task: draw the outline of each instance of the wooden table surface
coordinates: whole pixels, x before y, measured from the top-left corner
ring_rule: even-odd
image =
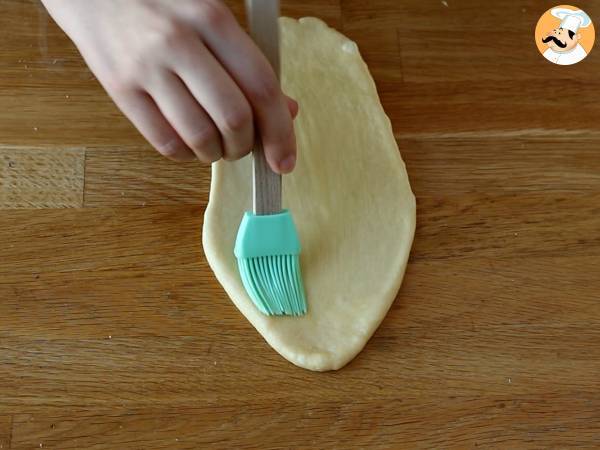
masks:
[[[482,2],[475,0],[289,0],[282,6],[287,16],[317,15],[356,41],[373,74],[405,160],[418,205],[417,233],[404,283],[385,321],[360,355],[339,372],[313,373],[295,367],[273,352],[233,306],[209,270],[201,248],[201,227],[208,194],[209,169],[198,164],[177,165],[157,156],[107,98],[74,49],[34,0],[0,0],[0,395],[0,449],[161,449],[248,448],[340,449],[435,448],[597,448],[600,442],[600,48],[575,67],[553,66],[539,55],[532,39],[536,20],[554,2],[535,0]],[[582,0],[576,3],[600,23],[600,3]]]

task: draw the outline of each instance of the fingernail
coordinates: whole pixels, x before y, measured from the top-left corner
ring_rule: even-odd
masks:
[[[279,164],[279,170],[283,173],[288,173],[290,172],[294,169],[296,161],[296,155],[292,154],[282,160]]]

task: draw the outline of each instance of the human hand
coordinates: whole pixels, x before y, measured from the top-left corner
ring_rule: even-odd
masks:
[[[296,149],[293,121],[298,109],[297,103],[283,94],[275,74],[265,57],[237,22],[226,6],[219,0],[42,0],[50,14],[74,42],[92,71],[118,106],[150,143],[162,154],[171,159],[182,161],[196,159],[209,163],[220,159],[235,160],[251,152],[255,131],[260,134],[268,163],[275,172],[289,173],[295,165]]]

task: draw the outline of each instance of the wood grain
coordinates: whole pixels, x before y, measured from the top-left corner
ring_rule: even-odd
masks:
[[[207,204],[210,185],[210,167],[197,162],[185,164],[179,164],[166,160],[148,146],[95,147],[86,150],[85,199],[85,207],[140,206],[189,204]]]
[[[70,272],[88,269],[127,269],[159,267],[180,267],[197,262],[202,253],[200,242],[202,222],[202,208],[198,206],[148,207],[129,208],[90,208],[67,210],[48,209],[38,212],[5,210],[0,217],[1,229],[10,237],[3,249],[4,258],[0,262],[0,273],[13,273],[18,272],[41,273],[49,270]]]
[[[509,132],[507,137],[524,136],[551,136],[566,137],[578,132],[589,138],[589,133],[597,132],[600,107],[587,92],[600,88],[600,81],[567,81],[554,79],[544,82],[501,81],[495,82],[478,81],[419,83],[403,83],[401,87],[385,81],[379,83],[382,102],[392,120],[396,136],[430,136],[437,132],[439,137],[450,137],[459,132],[458,139],[466,132],[480,132],[479,136],[498,137],[498,132]],[[562,93],[560,102],[556,102],[558,90]]]
[[[329,402],[340,403],[357,401],[357,385],[367,392],[358,396],[358,400],[431,399],[493,395],[514,398],[523,395],[533,395],[543,399],[550,393],[591,392],[600,369],[598,343],[600,332],[583,326],[505,326],[470,328],[448,326],[391,328],[384,323],[382,331],[373,337],[364,351],[342,372],[324,375],[300,373],[271,351],[268,346],[246,328],[226,329],[215,324],[202,328],[188,336],[105,336],[93,339],[73,338],[68,339],[2,338],[3,356],[12,363],[4,363],[0,371],[4,380],[0,390],[4,409],[13,412],[28,411],[30,407],[186,406],[240,404],[262,401],[277,404],[284,402]],[[273,385],[285,385],[287,390],[273,389]]]
[[[433,133],[430,137],[422,136],[416,139],[400,138],[398,144],[407,165],[410,174],[419,174],[411,177],[411,187],[420,197],[431,196],[462,195],[472,193],[500,194],[515,193],[594,193],[600,191],[600,161],[597,150],[600,146],[600,136],[593,136],[589,133],[579,135],[566,132],[561,136],[547,136],[541,131],[525,137],[516,132],[512,137],[509,133],[490,135],[479,133],[458,133],[450,136]],[[489,150],[490,142],[494,142],[493,151]]]
[[[240,315],[214,282],[204,259],[195,264],[188,264],[178,277],[171,268],[105,269],[80,270],[75,274],[67,270],[35,272],[18,271],[2,273],[0,314],[5,323],[1,336],[28,337],[35,328],[35,335],[44,339],[99,339],[128,336],[192,336],[215,323],[218,328],[234,329],[241,328]],[[381,333],[400,321],[404,327],[438,328],[442,325],[471,330],[481,328],[511,326],[515,328],[538,325],[546,327],[577,326],[596,328],[600,325],[600,316],[593,313],[597,300],[596,288],[586,281],[599,275],[600,256],[526,258],[517,262],[512,259],[494,260],[480,258],[411,262],[399,299],[392,306]],[[562,286],[572,292],[573,298],[565,308]],[[56,311],[66,320],[56,323]],[[147,323],[160,323],[160,327],[150,328]],[[35,326],[28,320],[32,316],[37,318]],[[243,333],[252,330],[249,326],[243,328]]]
[[[421,220],[417,224],[417,234],[413,248],[412,259],[438,259],[471,257],[512,258],[547,256],[595,256],[600,254],[600,236],[597,232],[600,228],[600,193],[584,195],[516,194],[493,196],[477,194],[439,199],[424,198],[418,201],[417,213]]]
[[[530,134],[505,132],[501,133],[459,132],[453,134],[423,133],[416,135],[402,134],[397,141],[408,168],[412,187],[419,197],[457,195],[481,192],[492,194],[549,191],[556,193],[597,193],[600,183],[600,160],[597,156],[597,150],[600,146],[600,134],[563,132],[562,136],[558,135],[546,136],[543,130],[529,130]],[[207,203],[210,184],[210,168],[199,163],[176,164],[162,158],[146,146],[134,147],[96,147],[86,150],[85,207],[120,206],[145,206]],[[493,151],[488,151],[490,141],[494,142]]]
[[[12,425],[13,417],[9,415],[0,415],[0,449],[10,449],[11,443],[11,437]]]
[[[526,395],[515,401],[499,396],[483,399],[477,396],[459,400],[449,400],[441,405],[434,401],[396,399],[389,401],[368,400],[338,404],[330,402],[279,405],[279,414],[270,422],[261,418],[272,409],[270,404],[258,402],[241,408],[234,406],[219,406],[212,408],[143,409],[77,410],[70,414],[57,412],[16,415],[15,422],[20,430],[16,437],[19,442],[13,449],[31,449],[43,442],[44,448],[78,449],[84,448],[111,449],[113,445],[126,450],[143,446],[159,449],[179,448],[184,449],[208,448],[213,449],[250,448],[248,440],[259,441],[268,448],[288,448],[291,441],[296,449],[333,448],[357,448],[384,449],[401,447],[420,448],[464,448],[478,445],[485,448],[498,449],[514,448],[521,441],[523,448],[549,448],[558,440],[570,447],[593,448],[588,443],[600,440],[600,429],[595,423],[599,400],[595,394],[592,400],[587,400],[588,393],[574,393],[568,396],[554,395],[545,400]],[[549,408],[549,403],[562,408],[568,420],[557,420]],[[106,442],[98,442],[88,437],[100,434],[106,437]],[[527,414],[522,422],[514,422],[514,415]],[[398,409],[405,412],[401,418],[396,417]],[[422,428],[431,429],[430,433],[422,435]]]
[[[0,0],[0,238],[0,449],[72,449],[389,448],[594,449],[600,440],[600,156],[600,53],[596,48],[582,64],[568,68],[551,66],[534,50],[533,29],[541,13],[555,4],[548,0],[477,2],[473,0],[336,0],[282,1],[283,13],[295,17],[317,15],[355,40],[371,70],[406,164],[418,204],[417,232],[404,283],[385,320],[359,356],[341,372],[317,374],[298,369],[273,352],[233,306],[207,266],[200,243],[203,211],[208,199],[210,169],[197,163],[177,165],[158,156],[112,104],[68,40],[35,0]],[[598,2],[583,0],[577,4],[597,20],[600,14]],[[226,2],[243,22],[243,2]]]
[[[84,149],[48,148],[21,148],[0,146],[0,208],[49,208],[82,207],[84,190],[84,165],[85,153]]]
[[[536,24],[543,12],[558,4],[548,0],[497,1],[483,6],[479,2],[460,0],[436,1],[407,0],[403,1],[385,0],[366,2],[359,0],[341,0],[344,28],[377,38],[371,30],[396,30],[399,51],[387,51],[389,58],[401,57],[404,80],[408,82],[494,80],[518,80],[528,85],[535,79],[576,79],[580,81],[596,80],[600,62],[598,58],[589,58],[578,68],[576,76],[562,67],[550,64],[541,64],[533,36]],[[593,17],[600,15],[600,5],[592,0],[583,0],[577,5]],[[369,55],[383,51],[381,46],[370,45],[364,50]]]

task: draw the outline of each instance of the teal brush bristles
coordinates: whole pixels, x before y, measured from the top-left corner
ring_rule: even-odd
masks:
[[[247,211],[242,220],[238,233],[234,250],[243,284],[248,294],[258,309],[266,315],[290,315],[297,316],[306,314],[307,310],[306,301],[299,263],[300,244],[291,214],[286,209],[280,213],[268,215],[256,215]]]

